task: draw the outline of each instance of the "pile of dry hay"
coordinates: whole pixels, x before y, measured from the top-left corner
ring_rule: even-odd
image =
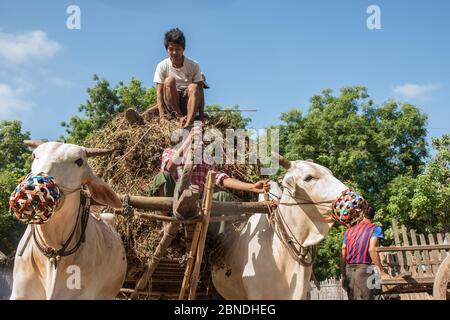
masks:
[[[148,192],[154,176],[159,172],[163,150],[171,145],[170,137],[172,132],[179,127],[178,121],[173,120],[163,125],[156,119],[149,120],[143,125],[129,125],[123,114],[119,114],[100,131],[94,135],[85,145],[89,147],[116,149],[110,156],[93,158],[89,160],[94,172],[112,187],[117,193],[133,195],[148,196]],[[129,266],[142,266],[151,257],[161,238],[163,224],[158,221],[149,221],[132,216],[128,217],[119,216],[117,228],[125,244]],[[230,167],[224,165],[219,168],[231,176],[242,181],[253,182],[257,176],[258,168],[254,165],[234,165]],[[223,115],[212,117],[204,122],[205,129],[214,127],[220,130],[225,138],[225,129],[232,128],[232,118],[223,113]],[[181,259],[185,251],[184,246],[171,246],[168,251],[167,256],[172,259]],[[217,248],[217,241],[208,241],[205,253],[207,255]],[[243,200],[254,200],[250,194],[233,192],[238,197]],[[181,239],[175,239],[175,243]]]

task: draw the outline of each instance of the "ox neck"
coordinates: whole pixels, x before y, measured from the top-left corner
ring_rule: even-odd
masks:
[[[261,230],[264,235],[268,231],[266,240],[266,244],[272,247],[273,252],[277,252],[275,262],[281,270],[295,270],[300,266],[297,261],[292,258],[285,246],[272,227],[269,220],[269,216],[266,214],[260,214],[260,222],[256,225],[260,226],[259,233]],[[265,223],[261,223],[262,220]]]
[[[54,214],[49,221],[45,224],[37,226],[37,230],[46,246],[56,249],[60,249],[68,239],[74,228],[77,223],[78,215],[80,208],[80,192],[75,192],[65,195],[63,204]],[[79,235],[80,230],[76,230],[75,235],[71,241],[71,242],[75,242]]]
[[[278,212],[280,217],[279,224],[281,224],[288,238],[292,239],[296,249],[302,251],[306,248],[316,245],[322,240],[329,231],[332,225],[329,221],[329,214],[331,203],[319,202],[303,203],[284,191],[280,200]],[[273,242],[282,244],[282,240],[275,232]],[[289,251],[282,245],[284,254],[286,254],[290,257]]]

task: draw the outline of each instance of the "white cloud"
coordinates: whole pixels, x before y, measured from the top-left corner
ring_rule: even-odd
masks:
[[[402,96],[409,99],[421,98],[425,98],[427,94],[433,91],[437,90],[441,88],[441,85],[435,84],[428,84],[424,85],[416,84],[405,83],[407,84],[396,86],[394,89],[394,93]]]
[[[21,112],[25,112],[29,110],[33,104],[29,101],[24,98],[24,94],[27,88],[18,87],[16,88],[4,83],[0,83],[0,119],[6,117],[15,116]]]
[[[16,34],[0,32],[0,60],[4,60],[13,64],[19,64],[36,59],[47,59],[51,58],[61,49],[61,45],[57,42],[49,39],[46,33],[40,30],[30,31]]]
[[[64,88],[72,88],[74,84],[72,81],[58,77],[51,77],[48,79],[49,83],[57,87]]]

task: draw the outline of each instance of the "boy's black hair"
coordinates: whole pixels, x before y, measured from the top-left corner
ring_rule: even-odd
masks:
[[[185,50],[185,37],[182,31],[178,28],[174,28],[165,33],[164,40],[164,45],[167,51],[169,43],[170,42],[175,43],[181,45]]]
[[[364,214],[364,217],[368,219],[373,220],[375,215],[376,211],[375,207],[369,204]]]

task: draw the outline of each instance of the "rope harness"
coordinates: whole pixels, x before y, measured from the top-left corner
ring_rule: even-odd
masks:
[[[269,211],[269,221],[274,231],[292,258],[303,266],[311,266],[315,261],[317,250],[316,246],[305,247],[300,243],[286,222],[282,214],[281,215],[280,205],[292,206],[311,205],[320,205],[329,207],[333,200],[317,202],[307,201],[292,203],[282,203],[278,201],[282,198],[270,192],[265,194],[266,200],[269,200],[269,194],[278,199],[277,201],[271,200],[267,206]],[[286,195],[297,201],[301,201],[290,194]]]
[[[40,234],[36,229],[36,224],[31,224],[31,231],[18,255],[22,256],[26,247],[27,247],[30,238],[33,238],[35,244],[39,251],[53,264],[55,269],[57,268],[57,263],[60,261],[61,257],[69,256],[75,253],[85,241],[85,236],[90,214],[90,197],[88,193],[82,189],[69,190],[61,188],[63,195],[64,196],[72,193],[78,191],[80,192],[80,203],[75,224],[69,236],[60,249],[56,249],[45,245]],[[70,250],[68,248],[75,235],[75,234],[79,224],[81,229],[80,236],[75,244]]]
[[[61,257],[69,256],[73,254],[80,248],[81,244],[85,242],[85,236],[86,232],[87,224],[89,220],[90,210],[90,197],[84,190],[80,190],[80,203],[79,207],[76,221],[71,233],[68,238],[60,249],[56,249],[51,247],[45,246],[40,235],[36,230],[36,226],[31,224],[31,234],[36,245],[40,252],[49,259],[52,264],[54,264],[55,270],[57,267],[57,263],[60,261]],[[68,247],[74,237],[76,231],[79,224],[81,229],[80,236],[75,245],[71,249],[67,250]]]
[[[269,201],[269,194],[278,199],[277,201],[272,200],[267,205],[269,212],[269,221],[274,231],[292,258],[303,266],[311,266],[315,260],[317,251],[316,246],[312,246],[306,247],[302,246],[286,222],[280,210],[280,205],[291,206],[312,205],[325,206],[330,209],[329,215],[333,220],[345,225],[361,220],[364,212],[367,207],[367,201],[360,195],[350,188],[343,191],[338,198],[319,202],[307,201],[295,197],[287,191],[285,194],[296,201],[296,203],[284,203],[278,202],[281,198],[271,192],[265,193],[265,200]]]
[[[286,223],[281,213],[279,207],[277,207],[274,210],[271,205],[268,205],[269,211],[269,221],[275,233],[281,241],[284,246],[292,258],[303,266],[310,266],[314,263],[316,255],[316,246],[305,247],[301,245],[292,232]]]

